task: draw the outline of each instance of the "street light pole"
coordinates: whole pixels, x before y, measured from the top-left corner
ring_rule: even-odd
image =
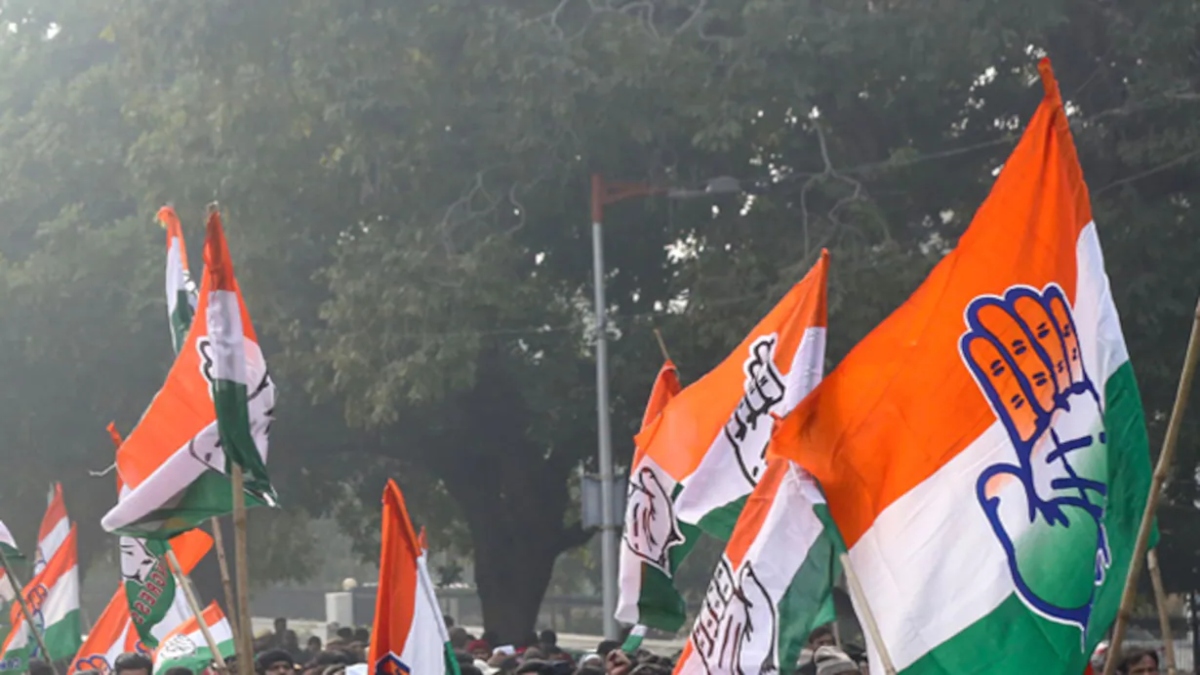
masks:
[[[740,192],[744,189],[735,178],[723,177],[711,179],[703,189],[695,190],[674,189],[645,183],[621,182],[606,182],[600,174],[593,174],[591,181],[591,207],[596,337],[595,352],[596,362],[598,456],[601,499],[601,545],[603,631],[606,639],[617,639],[619,628],[615,616],[617,598],[618,552],[620,525],[614,521],[614,464],[612,448],[608,370],[607,311],[604,285],[606,271],[603,252],[603,210],[605,205],[636,197],[664,194],[673,199],[685,199]]]
[[[591,207],[596,337],[595,350],[596,370],[598,454],[601,501],[601,547],[603,627],[605,639],[617,639],[619,628],[615,616],[617,597],[617,579],[619,526],[614,520],[614,464],[612,448],[608,370],[607,311],[605,296],[605,269],[603,249],[603,206],[635,196],[646,196],[666,191],[660,187],[635,183],[606,183],[600,174],[593,174],[591,184]]]

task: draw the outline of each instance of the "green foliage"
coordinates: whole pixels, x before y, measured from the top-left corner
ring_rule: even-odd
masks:
[[[473,550],[488,624],[515,634],[528,628],[558,555],[587,540],[574,518],[568,478],[582,465],[595,470],[588,175],[694,187],[719,174],[762,179],[762,195],[669,203],[658,197],[605,211],[616,449],[625,459],[659,356],[650,329],[660,327],[687,382],[714,366],[826,246],[832,251],[830,365],[904,299],[964,229],[1040,92],[1030,79],[1039,49],[1051,54],[1074,115],[1077,139],[1155,440],[1161,437],[1198,284],[1195,194],[1200,141],[1192,51],[1198,10],[1182,0],[1122,6],[1073,0],[931,2],[772,0],[600,0],[335,2],[331,0],[40,0],[4,3],[0,83],[0,270],[0,423],[15,470],[0,476],[0,507],[22,540],[30,540],[49,478],[64,479],[75,514],[98,514],[112,501],[111,483],[84,475],[112,458],[102,426],[114,417],[127,431],[161,380],[170,359],[161,299],[161,240],[149,217],[166,200],[179,207],[197,259],[202,204],[221,199],[241,281],[281,388],[271,467],[290,511],[270,523],[293,553],[269,554],[263,574],[291,579],[311,573],[305,519],[333,515],[352,533],[363,557],[373,556],[378,498],[387,475],[399,477],[434,546]],[[1196,554],[1171,542],[1193,523],[1199,445],[1185,432],[1182,463],[1169,489],[1179,521],[1164,522],[1164,567],[1178,588],[1196,587]],[[84,555],[110,545],[85,521]]]

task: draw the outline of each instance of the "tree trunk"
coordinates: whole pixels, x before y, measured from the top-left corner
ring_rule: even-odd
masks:
[[[520,644],[537,626],[537,615],[559,553],[585,543],[591,536],[577,525],[564,523],[570,497],[567,484],[573,462],[562,453],[547,452],[543,446],[528,437],[532,417],[509,373],[504,370],[500,354],[485,354],[480,361],[476,387],[455,402],[460,423],[441,434],[439,452],[426,453],[425,460],[462,509],[470,530],[474,550],[475,578],[481,600],[485,627],[498,633],[503,644]]]

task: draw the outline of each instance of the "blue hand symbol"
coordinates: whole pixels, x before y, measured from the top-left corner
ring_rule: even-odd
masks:
[[[1106,438],[1101,397],[1087,374],[1073,316],[1062,290],[1053,283],[1042,292],[1026,287],[1012,287],[1001,297],[985,296],[975,299],[966,310],[967,331],[960,340],[960,354],[1005,430],[1015,453],[1014,461],[987,466],[976,482],[977,497],[1006,554],[1017,594],[1030,609],[1049,620],[1077,626],[1085,633],[1096,591],[1112,561],[1102,521],[1107,493],[1106,472]]]

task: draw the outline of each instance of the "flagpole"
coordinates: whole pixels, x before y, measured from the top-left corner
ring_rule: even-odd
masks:
[[[882,637],[859,580],[851,565],[850,559],[847,553],[841,553],[840,558],[850,591],[853,597],[863,623],[875,647],[886,675],[893,675],[897,673]]]
[[[1137,593],[1137,583],[1148,547],[1154,517],[1175,452],[1197,364],[1200,359],[1200,302],[1196,309],[1182,367],[1177,391],[1160,454],[1152,477],[1146,502],[1125,581],[1124,589],[1116,619],[1109,651],[1115,657],[1107,659],[1103,675],[1113,675],[1128,625]]]
[[[214,544],[216,549],[225,600],[229,613],[228,620],[230,620],[232,630],[235,636],[239,634],[238,624],[237,607],[228,565],[226,553],[223,542],[223,535],[219,517],[214,516],[211,520],[211,526],[213,533]]]
[[[38,631],[25,597],[24,584],[21,584],[16,576],[2,547],[0,547],[0,562],[12,586],[17,589],[16,597],[26,624],[33,635],[46,661],[54,675],[58,675],[58,671],[50,657],[49,651],[44,641],[42,634]]]
[[[249,584],[248,561],[246,532],[247,524],[243,469],[238,463],[230,461],[232,486],[235,560],[235,569],[237,577],[237,605],[239,636],[238,657],[236,661],[240,675],[255,675],[253,660],[254,653],[249,603]]]
[[[203,611],[200,607],[194,595],[190,578],[184,572],[173,550],[168,547],[166,556],[169,564],[178,581],[178,585],[182,587],[188,605],[199,626],[200,630],[214,657],[218,670],[222,672],[228,672],[228,668],[215,640],[212,635],[203,615]]]
[[[1167,675],[1176,675],[1177,671],[1174,644],[1171,634],[1170,620],[1166,604],[1167,599],[1158,562],[1157,549],[1151,549],[1147,554],[1147,567],[1150,574],[1160,622],[1161,637],[1164,648],[1164,658]]]

